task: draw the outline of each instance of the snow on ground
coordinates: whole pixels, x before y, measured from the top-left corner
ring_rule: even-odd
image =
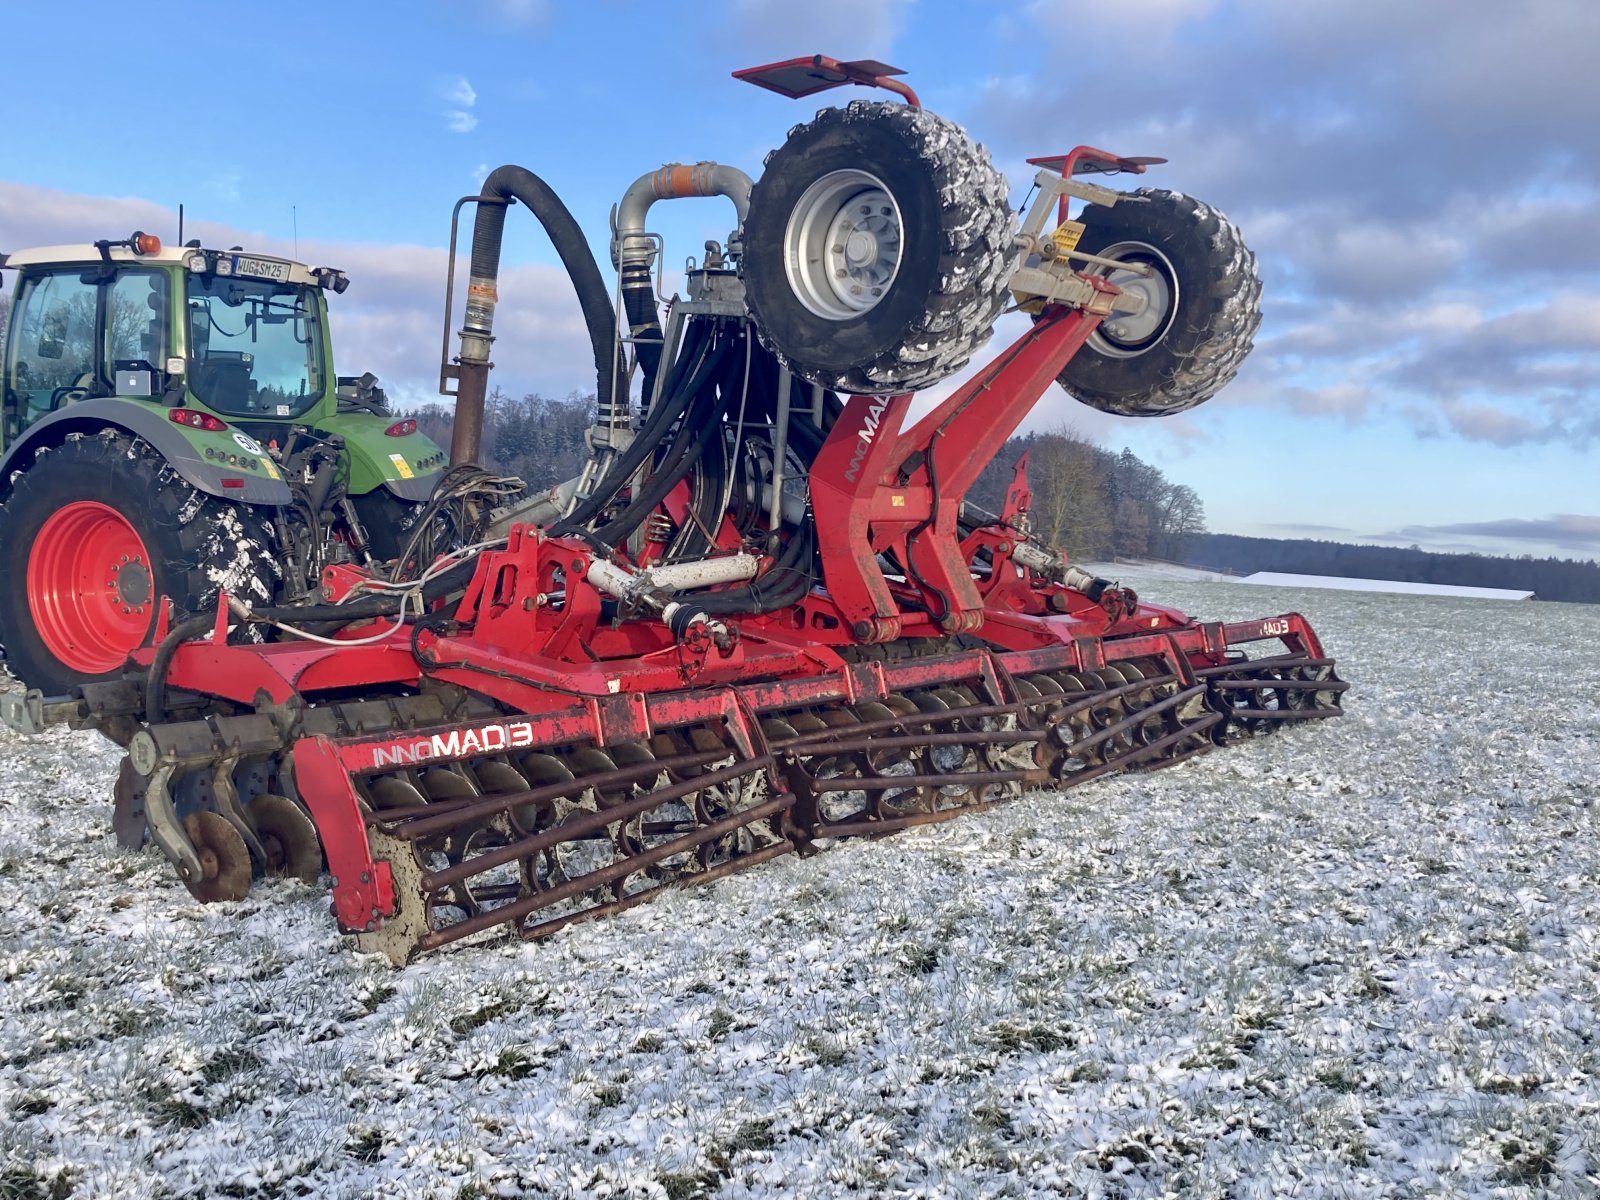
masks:
[[[1150,597],[1224,620],[1306,610],[1353,682],[1347,718],[1244,744],[1153,776],[1109,780],[932,828],[770,866],[530,945],[438,955],[400,973],[354,952],[335,933],[321,889],[278,882],[231,906],[195,905],[156,854],[119,852],[106,829],[114,752],[87,736],[0,737],[0,1196],[916,1195],[921,1196],[1594,1196],[1600,1186],[1600,608],[1172,583]]]
[[[1101,577],[1115,581],[1130,582],[1136,578],[1146,581],[1225,581],[1238,579],[1219,572],[1168,562],[1151,560],[1125,561],[1108,563],[1076,563],[1079,567]]]

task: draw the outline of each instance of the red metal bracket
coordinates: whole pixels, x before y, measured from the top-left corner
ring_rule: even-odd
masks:
[[[904,618],[876,557],[891,552],[904,566],[922,604],[945,632],[973,631],[983,623],[984,603],[960,544],[958,520],[962,500],[983,469],[1099,323],[1100,317],[1085,310],[1057,308],[909,431],[900,431],[912,397],[852,397],[813,462],[809,478],[817,526],[833,533],[824,546],[823,567],[826,588],[859,641],[881,642],[900,636]]]
[[[352,931],[375,929],[381,920],[395,911],[395,893],[390,863],[372,858],[360,804],[335,745],[324,735],[298,741],[293,748],[294,776],[299,791],[316,824],[334,881],[334,913],[342,928]]]
[[[1121,156],[1087,145],[1080,145],[1065,154],[1030,158],[1025,160],[1031,165],[1058,172],[1065,178],[1077,175],[1095,174],[1144,173],[1148,166],[1168,162],[1166,158],[1147,156]],[[1068,197],[1061,196],[1058,206],[1058,222],[1065,221],[1067,216]]]
[[[841,61],[821,55],[812,55],[735,71],[732,77],[751,83],[789,98],[796,99],[849,84],[883,88],[899,95],[912,107],[920,107],[920,100],[909,86],[892,78],[907,72],[872,59]]]

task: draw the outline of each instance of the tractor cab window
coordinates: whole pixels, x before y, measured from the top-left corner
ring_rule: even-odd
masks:
[[[75,270],[35,274],[25,279],[16,300],[17,311],[8,345],[5,386],[21,425],[30,424],[71,398],[81,397],[95,383],[97,372],[96,337],[98,284],[81,279],[82,268]]]
[[[279,418],[300,416],[318,402],[324,389],[323,343],[315,291],[306,286],[235,277],[191,274],[188,278],[189,389],[204,405],[226,416]]]
[[[163,272],[145,269],[104,270],[79,266],[29,274],[18,294],[14,337],[8,344],[5,380],[8,411],[22,428],[67,403],[93,396],[113,395],[118,370],[142,370],[151,381],[163,363],[167,309],[167,278]]]
[[[113,371],[135,369],[154,372],[164,366],[168,304],[167,275],[152,271],[122,271],[108,288],[106,318],[107,360]]]

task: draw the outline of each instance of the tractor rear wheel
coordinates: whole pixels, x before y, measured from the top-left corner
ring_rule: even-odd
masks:
[[[739,267],[761,342],[798,376],[840,392],[867,394],[904,392],[931,385],[960,368],[989,336],[994,321],[1009,297],[1005,287],[1016,264],[1015,229],[1004,178],[958,126],[926,110],[893,103],[856,101],[843,108],[823,109],[811,123],[794,127],[784,145],[770,154],[751,194]]]
[[[109,430],[39,451],[32,464],[18,476],[0,514],[0,637],[10,673],[47,694],[61,694],[76,685],[118,673],[132,651],[149,641],[162,596],[172,599],[175,620],[213,606],[220,588],[258,605],[272,601],[276,572],[262,521],[249,509],[213,498],[190,487],[145,443]]]
[[[1261,285],[1255,258],[1236,227],[1216,209],[1178,192],[1141,188],[1130,198],[1109,206],[1089,204],[1078,219],[1086,226],[1078,250],[1151,268],[1149,275],[1094,264],[1085,273],[1107,277],[1127,293],[1142,294],[1147,304],[1139,314],[1108,316],[1057,378],[1066,392],[1097,410],[1127,416],[1162,416],[1184,411],[1209,399],[1236,374],[1249,351],[1260,320]]]

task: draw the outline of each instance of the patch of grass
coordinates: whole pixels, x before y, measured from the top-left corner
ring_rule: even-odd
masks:
[[[478,1008],[457,1016],[450,1021],[449,1028],[455,1035],[463,1037],[487,1024],[517,1011],[522,1007],[520,1000],[510,996],[505,996],[498,999],[492,1000]]]
[[[55,1102],[41,1095],[34,1094],[22,1096],[14,1102],[11,1110],[14,1117],[21,1119],[44,1114],[55,1107]]]
[[[475,1078],[490,1076],[513,1080],[520,1080],[531,1076],[544,1066],[544,1059],[527,1051],[523,1047],[511,1046],[502,1049],[486,1067],[470,1072]]]
[[[843,1045],[835,1038],[820,1034],[808,1034],[804,1041],[804,1048],[814,1056],[818,1065],[831,1068],[843,1065],[849,1057]]]
[[[1236,1068],[1239,1064],[1238,1057],[1232,1046],[1215,1045],[1201,1048],[1179,1061],[1180,1068],[1186,1070],[1202,1070],[1211,1069],[1224,1070]]]
[[[623,1085],[628,1077],[624,1076],[613,1082],[598,1084],[594,1089],[594,1099],[591,1109],[591,1116],[603,1110],[619,1106],[625,1095]]]
[[[253,1051],[241,1048],[224,1050],[214,1055],[204,1063],[201,1069],[202,1078],[208,1083],[215,1083],[241,1073],[252,1072],[260,1069],[265,1065]]]
[[[357,993],[355,1007],[357,1016],[368,1016],[374,1014],[384,1004],[398,994],[398,988],[385,981],[375,981]]]
[[[1487,1077],[1477,1084],[1479,1091],[1495,1094],[1513,1094],[1526,1097],[1539,1089],[1541,1081],[1538,1077],[1530,1075],[1508,1076],[1500,1074],[1495,1074]]]
[[[77,1172],[67,1167],[48,1174],[29,1163],[13,1161],[0,1166],[0,1200],[65,1200],[72,1195],[76,1184]]]
[[[689,1173],[674,1172],[659,1176],[658,1181],[669,1200],[701,1200],[714,1194],[720,1186],[722,1178],[717,1172],[708,1170]]]
[[[210,1121],[210,1115],[192,1102],[170,1094],[151,1097],[151,1111],[159,1121],[187,1129],[199,1129]]]
[[[733,1174],[733,1159],[741,1153],[769,1151],[777,1144],[772,1131],[773,1121],[769,1118],[761,1118],[741,1123],[731,1137],[709,1149],[706,1156],[719,1175],[725,1178]]]
[[[89,983],[80,977],[62,975],[55,977],[48,981],[46,988],[54,1000],[53,1006],[71,1011],[77,1009],[79,1002],[89,993]]]
[[[370,1126],[355,1126],[350,1129],[344,1148],[347,1155],[359,1162],[370,1164],[378,1160],[386,1143],[382,1131]]]
[[[1511,1137],[1501,1147],[1502,1164],[1495,1177],[1509,1184],[1535,1186],[1548,1182],[1554,1177],[1557,1161],[1558,1145],[1552,1137],[1533,1139]]]
[[[635,1041],[632,1048],[634,1053],[656,1053],[662,1050],[666,1044],[665,1038],[660,1034],[653,1032],[647,1032],[640,1035]]]
[[[998,1106],[990,1103],[983,1103],[973,1108],[973,1115],[982,1128],[1004,1135],[1009,1135],[1012,1131],[1011,1115]]]
[[[930,975],[937,969],[939,958],[938,948],[931,946],[908,946],[902,950],[899,960],[901,966],[909,973],[919,975]]]
[[[1349,1071],[1345,1063],[1338,1063],[1317,1070],[1314,1075],[1316,1082],[1332,1091],[1343,1093],[1351,1093],[1360,1089],[1361,1084],[1359,1078]]]
[[[707,1032],[708,1039],[714,1042],[720,1042],[724,1040],[734,1025],[734,1015],[729,1011],[720,1007],[712,1013]]]
[[[108,1014],[103,1023],[104,1036],[108,1039],[114,1039],[132,1036],[144,1028],[148,1022],[147,1015],[134,1008],[119,1008]]]
[[[1007,1054],[1013,1054],[1026,1049],[1047,1053],[1077,1046],[1077,1037],[1069,1031],[1038,1023],[1030,1023],[1002,1020],[989,1027],[982,1036],[987,1043]]]

